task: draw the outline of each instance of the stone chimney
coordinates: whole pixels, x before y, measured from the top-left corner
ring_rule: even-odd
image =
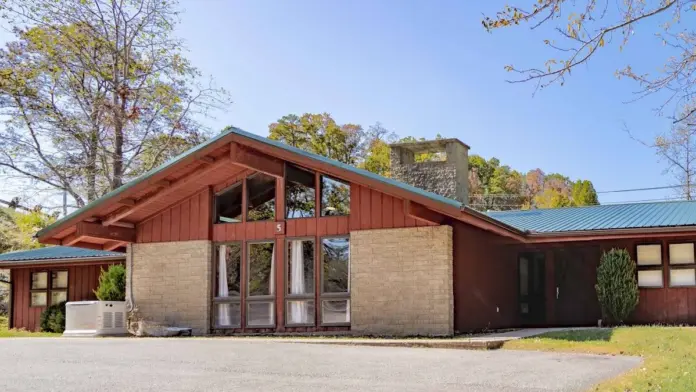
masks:
[[[398,143],[390,145],[391,176],[394,179],[414,186],[468,204],[468,154],[469,146],[457,139],[440,139],[436,140]],[[416,157],[424,153],[435,153],[435,160],[420,162],[416,162]]]

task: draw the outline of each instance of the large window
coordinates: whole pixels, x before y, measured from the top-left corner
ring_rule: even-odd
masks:
[[[53,271],[31,272],[30,299],[30,307],[40,307],[66,302],[68,298],[68,272],[63,270],[57,270]]]
[[[242,254],[242,247],[241,243],[230,243],[218,245],[216,251],[217,264],[216,273],[216,283],[214,303],[214,325],[218,328],[237,328],[241,327],[241,276]]]
[[[273,242],[254,242],[248,244],[248,251],[247,255],[248,261],[247,286],[247,327],[273,327],[275,323],[274,311],[275,295],[275,288],[274,281],[275,273],[274,269],[275,247]]]
[[[215,223],[234,223],[242,221],[242,184],[240,181],[217,195],[215,199],[216,217]]]
[[[326,176],[321,176],[321,216],[335,216],[350,215],[350,185],[339,180]]]
[[[659,244],[647,244],[645,245],[638,245],[636,248],[636,255],[638,271],[638,283],[639,287],[644,287],[648,288],[653,287],[664,287],[663,278],[662,255],[662,246]]]
[[[323,238],[321,242],[322,252],[321,257],[322,273],[321,296],[321,320],[323,325],[350,324],[350,258],[349,237],[330,237],[328,238]]]
[[[675,243],[669,245],[669,251],[670,279],[669,283],[670,287],[675,287],[696,286],[696,261],[695,256],[694,243]]]
[[[248,205],[247,216],[247,221],[252,221],[275,220],[275,205],[276,183],[276,178],[262,173],[259,173],[247,179],[247,201]]]
[[[286,167],[286,180],[285,184],[286,206],[286,218],[302,218],[315,216],[316,198],[316,178],[314,173],[301,169],[289,164]]]
[[[286,320],[286,325],[292,326],[303,325],[314,325],[315,313],[315,274],[314,270],[315,250],[315,244],[313,239],[291,239],[287,241],[287,261],[286,265],[287,277],[286,285],[287,289],[286,294],[286,306],[285,310]]]

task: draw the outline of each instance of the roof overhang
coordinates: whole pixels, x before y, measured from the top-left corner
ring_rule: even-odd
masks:
[[[530,243],[548,243],[567,242],[590,241],[596,241],[618,239],[643,238],[648,237],[652,238],[667,237],[679,237],[696,236],[696,226],[674,226],[672,227],[649,227],[601,230],[570,231],[564,232],[551,232],[545,233],[531,232],[525,237],[525,242]]]
[[[125,254],[118,256],[90,257],[84,258],[73,258],[51,259],[18,260],[0,261],[0,269],[11,268],[31,268],[58,265],[80,265],[101,264],[111,262],[125,261],[126,255]]]

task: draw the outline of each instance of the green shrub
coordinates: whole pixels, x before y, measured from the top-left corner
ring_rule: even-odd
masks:
[[[610,251],[604,252],[601,258],[599,267],[597,269],[597,283],[595,287],[600,305],[602,310],[603,317],[607,322],[612,323],[621,324],[626,320],[637,305],[639,301],[639,293],[636,278],[636,264],[630,257],[629,253],[624,249],[611,249]]]
[[[40,325],[41,331],[46,332],[62,333],[65,329],[65,301],[60,303],[49,306],[41,313],[40,318]]]
[[[94,292],[98,299],[104,301],[124,301],[126,292],[126,270],[124,266],[119,264],[110,266],[106,271],[102,269],[99,279],[99,286]]]

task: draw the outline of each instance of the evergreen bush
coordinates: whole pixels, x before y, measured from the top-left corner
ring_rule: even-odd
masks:
[[[61,303],[48,306],[40,315],[40,325],[41,331],[46,332],[63,333],[65,329],[65,302],[61,302]]]
[[[595,286],[599,302],[602,310],[603,318],[609,323],[621,324],[626,320],[637,305],[639,301],[639,293],[636,278],[636,263],[631,259],[627,250],[623,249],[613,249],[603,253],[597,271],[597,283]]]
[[[122,265],[119,264],[110,266],[107,270],[102,269],[100,275],[98,288],[94,292],[98,299],[102,301],[124,301],[126,293],[126,268]]]

